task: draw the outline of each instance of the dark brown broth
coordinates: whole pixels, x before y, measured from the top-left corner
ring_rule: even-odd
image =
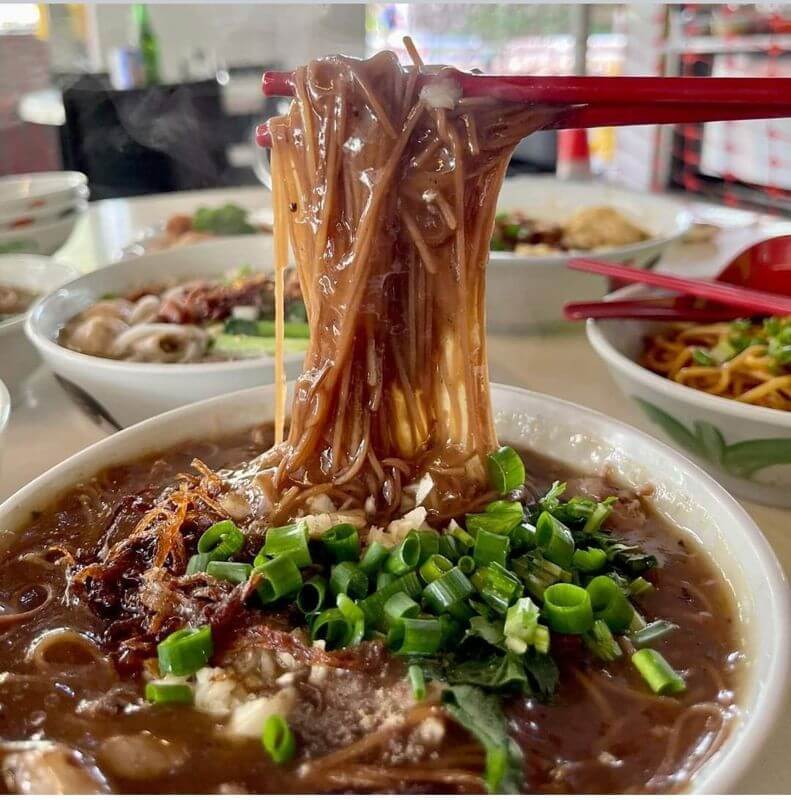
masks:
[[[21,624],[0,629],[0,671],[7,673],[0,683],[0,740],[7,742],[39,738],[65,743],[105,769],[113,792],[215,792],[226,784],[256,792],[295,791],[293,772],[273,766],[256,741],[235,743],[215,735],[215,721],[189,708],[165,709],[139,704],[142,677],[120,678],[109,665],[86,664],[82,658],[41,671],[24,658],[32,641],[46,631],[65,626],[98,638],[105,624],[66,591],[65,568],[48,548],[56,544],[74,553],[105,538],[116,541],[129,533],[143,511],[133,497],[153,497],[196,457],[215,468],[240,464],[261,450],[244,434],[216,444],[188,444],[160,456],[109,469],[35,517],[20,535],[7,534],[0,571],[0,603],[6,610],[34,608],[43,594],[33,587],[50,585],[55,597],[45,609]],[[604,668],[578,649],[557,654],[562,676],[559,692],[550,706],[523,699],[512,701],[509,708],[515,735],[525,751],[527,790],[537,792],[673,791],[682,788],[690,776],[678,772],[686,756],[704,739],[706,714],[684,713],[697,702],[716,702],[729,707],[738,676],[738,638],[729,598],[705,555],[650,513],[639,530],[621,534],[659,556],[662,566],[653,576],[659,589],[639,602],[647,619],[662,618],[677,622],[682,628],[660,645],[668,660],[686,674],[688,691],[677,700],[653,698],[626,659]],[[169,775],[147,781],[114,775],[101,760],[100,746],[109,736],[147,731],[174,744],[173,767]],[[571,471],[527,454],[526,461],[540,488]],[[675,726],[682,719],[676,753],[657,776]],[[329,729],[350,723],[330,707],[320,723]],[[442,747],[450,749],[464,735],[452,730]],[[557,636],[553,641],[553,653],[563,644]],[[99,704],[99,711],[91,714],[91,703]]]

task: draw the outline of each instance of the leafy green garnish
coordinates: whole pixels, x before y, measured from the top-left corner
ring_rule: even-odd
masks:
[[[247,222],[248,211],[230,203],[217,208],[199,208],[193,216],[192,221],[193,230],[219,235],[238,235],[255,233],[255,228]]]
[[[522,754],[520,747],[508,733],[508,725],[499,696],[488,694],[473,685],[458,685],[445,690],[442,696],[443,704],[447,712],[474,737],[479,741],[486,751],[485,779],[487,790],[492,793],[516,794],[522,790],[523,779]]]

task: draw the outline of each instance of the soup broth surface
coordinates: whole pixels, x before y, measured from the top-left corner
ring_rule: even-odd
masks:
[[[252,460],[272,438],[266,429],[211,443],[192,443],[126,466],[110,468],[37,513],[24,531],[4,534],[0,579],[0,732],[3,773],[8,791],[52,791],[52,775],[67,789],[174,793],[372,790],[370,758],[375,751],[380,769],[392,772],[392,788],[405,791],[481,791],[481,786],[453,782],[457,762],[483,764],[477,744],[447,716],[419,719],[406,734],[397,720],[412,700],[401,662],[371,648],[369,664],[350,664],[351,669],[301,664],[293,649],[271,640],[222,654],[222,666],[252,698],[267,681],[276,692],[296,692],[296,706],[289,718],[299,743],[298,759],[282,768],[271,763],[258,739],[228,736],[224,719],[184,706],[155,707],[142,701],[146,664],[117,651],[114,623],[96,614],[70,589],[68,576],[74,564],[90,563],[97,553],[128,536],[159,495],[197,457],[216,470]],[[684,535],[670,528],[652,512],[648,500],[529,453],[522,454],[537,492],[561,476],[577,494],[619,494],[612,521],[623,541],[637,543],[660,559],[652,578],[657,589],[636,601],[645,618],[675,621],[680,628],[661,643],[663,654],[685,676],[687,692],[670,698],[652,695],[626,657],[604,666],[569,638],[568,651],[553,633],[553,651],[561,672],[558,692],[549,704],[525,697],[505,702],[510,724],[524,754],[526,792],[602,792],[681,791],[704,759],[722,742],[735,715],[740,655],[736,622],[730,599],[707,557]],[[380,737],[376,749],[362,753],[352,775],[347,762],[305,772],[299,765],[306,759],[321,759],[372,735]],[[246,610],[241,621],[252,631],[263,618],[287,637],[292,627],[288,615]],[[64,749],[40,751],[47,742]],[[429,773],[420,765],[435,764]]]

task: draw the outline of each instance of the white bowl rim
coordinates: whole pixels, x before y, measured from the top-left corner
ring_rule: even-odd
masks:
[[[11,410],[11,401],[10,394],[5,384],[0,379],[0,437],[6,428],[10,418]],[[0,507],[3,505],[0,502]]]
[[[14,260],[22,262],[31,260],[48,262],[45,268],[63,271],[64,284],[78,278],[81,273],[74,267],[58,260],[51,256],[46,256],[39,254],[10,253],[0,255],[0,264]],[[25,319],[34,306],[30,306],[27,310],[0,322],[0,336],[23,328]],[[9,279],[3,278],[2,283],[14,285]]]
[[[4,231],[0,231],[0,241],[4,241],[16,239],[22,239],[33,236],[44,235],[67,225],[74,226],[78,218],[87,208],[88,204],[88,200],[82,200],[73,206],[73,210],[55,220],[50,220],[42,223]]]
[[[586,256],[590,257],[609,258],[616,257],[621,258],[637,254],[652,248],[663,248],[685,235],[691,227],[694,219],[693,215],[678,198],[650,192],[641,192],[614,184],[606,183],[605,187],[614,191],[621,195],[639,200],[648,197],[653,201],[662,203],[676,209],[676,218],[675,231],[661,236],[653,236],[646,240],[629,245],[603,248],[591,251],[570,251],[559,253],[535,254],[519,254],[508,251],[489,251],[489,257],[496,269],[509,265],[521,268],[554,266],[563,264],[571,258]],[[550,175],[521,175],[507,180],[561,185],[572,192],[576,188],[590,188],[594,183],[583,181],[563,181]]]
[[[595,319],[587,319],[586,324],[586,332],[591,345],[605,362],[611,362],[628,374],[632,379],[658,393],[668,395],[684,402],[714,411],[755,422],[771,423],[791,428],[791,412],[748,404],[710,394],[675,382],[654,373],[626,356],[616,349]],[[604,301],[627,299],[634,296],[646,297],[651,293],[642,285],[629,286],[607,295]]]
[[[109,270],[121,273],[129,271],[132,276],[136,259],[149,258],[154,254],[141,254],[109,265],[93,272],[84,274],[39,298],[29,310],[25,322],[25,334],[32,344],[42,352],[47,352],[54,358],[88,366],[95,370],[103,369],[109,371],[120,370],[129,373],[178,375],[199,372],[208,373],[247,372],[271,365],[274,360],[274,354],[257,358],[177,364],[123,361],[80,353],[62,346],[38,329],[37,322],[46,304],[57,295],[69,291],[72,283]],[[286,364],[303,363],[306,351],[285,354],[284,360]],[[204,242],[177,249],[179,253],[184,252],[187,256],[190,247],[200,247]],[[227,237],[217,237],[209,243],[215,246]],[[60,325],[64,324],[67,320],[59,320]]]
[[[74,170],[52,170],[50,171],[31,172],[0,176],[0,189],[16,184],[26,182],[35,184],[36,181],[60,181],[64,184],[43,193],[32,193],[22,198],[0,198],[5,202],[11,202],[15,201],[22,202],[32,199],[40,198],[67,190],[73,190],[88,184],[87,174]]]
[[[606,424],[615,426],[644,441],[668,457],[674,459],[690,471],[712,492],[719,496],[719,502],[740,525],[752,544],[752,553],[766,580],[761,590],[768,593],[772,609],[774,646],[765,656],[767,662],[763,669],[761,682],[756,682],[753,713],[741,717],[739,726],[726,740],[718,752],[727,751],[727,757],[705,764],[692,780],[691,787],[696,793],[713,794],[720,793],[734,786],[758,755],[783,710],[783,700],[789,688],[786,678],[791,660],[791,608],[787,581],[776,555],[756,524],[739,503],[707,473],[682,454],[650,435],[632,426],[580,405],[518,387],[492,384],[492,396],[495,401],[498,394],[511,393],[566,410],[565,419],[592,418]],[[231,400],[259,399],[275,390],[269,385],[255,387],[204,400],[169,411],[131,426],[88,447],[48,470],[0,504],[0,521],[6,513],[16,514],[37,492],[46,490],[48,483],[57,482],[58,475],[78,466],[83,461],[101,459],[106,467],[116,462],[112,459],[119,449],[118,444],[133,439],[147,427],[163,427],[183,413],[208,412]],[[53,501],[65,488],[53,491]]]

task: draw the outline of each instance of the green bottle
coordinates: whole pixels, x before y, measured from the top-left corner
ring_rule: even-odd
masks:
[[[159,44],[152,27],[148,9],[146,4],[139,3],[133,5],[133,13],[137,28],[138,44],[141,54],[144,78],[146,85],[157,84],[161,82],[159,67]]]

